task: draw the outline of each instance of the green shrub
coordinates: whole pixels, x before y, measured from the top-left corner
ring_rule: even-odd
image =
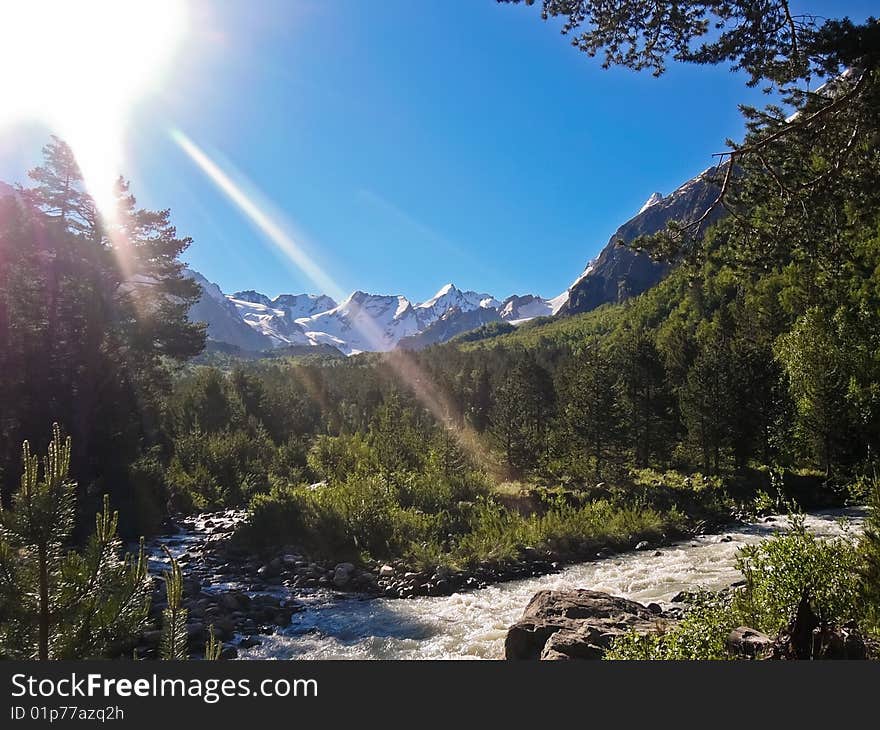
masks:
[[[336,436],[318,435],[308,452],[307,457],[308,466],[316,477],[321,480],[341,482],[346,480],[350,475],[364,471],[372,461],[372,457],[369,446],[366,441],[359,433],[353,436]]]
[[[737,619],[729,597],[703,591],[696,594],[685,616],[669,632],[642,635],[632,631],[615,640],[605,658],[612,660],[712,660],[729,658],[725,644],[730,631],[737,626]]]
[[[868,495],[868,504],[869,508],[864,531],[859,543],[860,568],[859,575],[859,588],[863,612],[863,620],[868,630],[875,634],[880,634],[880,479],[874,478],[866,491]]]
[[[735,594],[734,607],[744,624],[773,635],[791,620],[802,597],[807,596],[820,621],[828,623],[843,623],[860,615],[858,583],[859,556],[853,540],[847,538],[825,539],[813,535],[805,527],[802,515],[791,514],[791,530],[758,544],[741,548],[736,565],[745,577],[746,586]]]
[[[267,546],[298,544],[313,554],[327,558],[388,559],[401,556],[408,551],[412,542],[427,541],[432,542],[437,539],[439,518],[416,509],[401,507],[381,479],[356,477],[348,481],[314,488],[302,486],[275,486],[268,493],[255,496],[250,505],[250,521],[239,537],[247,542]]]
[[[214,509],[245,504],[255,493],[268,490],[268,472],[274,460],[276,449],[263,430],[252,433],[242,430],[207,433],[196,430],[177,438],[174,445],[174,455],[168,468],[167,479],[178,508],[184,511]]]

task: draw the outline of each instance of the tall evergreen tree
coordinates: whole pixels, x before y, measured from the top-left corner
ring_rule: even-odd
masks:
[[[56,419],[68,424],[77,446],[72,469],[83,489],[100,480],[108,484],[120,505],[134,508],[133,495],[128,493],[128,467],[139,456],[141,445],[160,442],[160,400],[169,387],[169,364],[185,360],[202,349],[205,332],[187,319],[187,311],[198,295],[198,286],[184,275],[179,256],[190,240],[177,236],[166,211],[139,210],[124,181],[119,182],[118,212],[103,216],[89,194],[70,148],[55,137],[44,149],[44,163],[29,173],[35,185],[4,201],[0,224],[0,342],[4,367],[0,375],[0,393],[4,394],[5,413],[0,421],[0,471],[11,472],[17,467],[17,456],[10,446]],[[7,489],[1,496],[9,503]]]
[[[571,447],[589,459],[597,479],[601,479],[607,465],[620,448],[623,438],[620,387],[620,378],[615,369],[611,353],[597,341],[591,341],[567,363],[560,376],[560,399],[562,403],[562,416]]]
[[[632,446],[635,465],[643,467],[667,458],[672,437],[672,397],[667,388],[666,373],[660,354],[652,337],[643,331],[628,333],[619,345],[615,354],[615,366],[621,374],[622,416],[625,420]]]

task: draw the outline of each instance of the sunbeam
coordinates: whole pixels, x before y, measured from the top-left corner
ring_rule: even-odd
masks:
[[[308,277],[311,282],[321,291],[338,300],[344,298],[344,293],[340,286],[317,264],[281,223],[276,220],[267,212],[268,204],[261,200],[262,196],[241,174],[229,168],[224,169],[201,148],[179,129],[173,129],[170,134],[173,140],[201,170],[227,197],[269,240],[280,252]]]

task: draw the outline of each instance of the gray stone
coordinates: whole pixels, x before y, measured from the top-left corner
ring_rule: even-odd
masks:
[[[505,659],[599,659],[611,645],[615,638],[633,630],[645,634],[665,631],[672,622],[639,603],[604,593],[587,590],[568,591],[541,591],[536,593],[526,608],[521,619],[509,629],[505,642]]]
[[[733,654],[737,656],[752,658],[756,658],[763,655],[768,652],[774,642],[766,635],[759,631],[746,627],[742,626],[733,630],[726,640],[726,648]]]
[[[356,567],[350,563],[341,563],[335,566],[332,581],[333,585],[339,588],[344,588],[350,583]]]

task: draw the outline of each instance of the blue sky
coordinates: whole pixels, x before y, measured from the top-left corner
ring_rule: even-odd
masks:
[[[447,282],[504,297],[514,292],[556,296],[571,283],[619,225],[635,213],[652,191],[667,193],[708,166],[726,139],[743,133],[737,103],[760,103],[763,96],[725,68],[672,67],[664,77],[600,68],[599,63],[572,49],[552,24],[541,22],[538,7],[497,5],[491,0],[247,0],[191,0],[192,33],[160,91],[139,104],[128,125],[126,174],[142,205],[170,208],[179,231],[195,240],[185,259],[226,291],[253,288],[268,293],[316,291],[315,283],[277,251],[172,141],[168,130],[178,127],[225,168],[237,171],[340,289],[402,294],[421,301]],[[22,172],[37,161],[47,129],[20,126],[0,138],[0,179],[24,180]],[[820,14],[865,18],[874,2],[817,0],[800,4]]]

